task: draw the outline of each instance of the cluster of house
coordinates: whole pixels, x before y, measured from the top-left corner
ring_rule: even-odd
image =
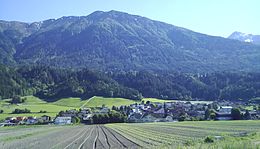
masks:
[[[205,116],[207,109],[214,109],[215,116],[214,120],[231,120],[232,118],[231,112],[232,108],[241,107],[242,103],[223,102],[207,103],[176,102],[154,103],[146,102],[148,103],[133,104],[126,108],[120,108],[120,112],[124,112],[127,116],[127,122],[169,122],[187,120],[205,120]],[[4,122],[0,124],[2,126],[6,126],[24,124],[47,124],[51,123],[60,125],[64,125],[73,123],[73,118],[77,117],[80,121],[82,123],[90,124],[92,119],[93,115],[98,114],[108,114],[110,111],[110,109],[104,106],[99,108],[91,109],[86,108],[78,110],[73,109],[59,112],[59,113],[53,120],[50,116],[44,115],[38,118],[33,116],[25,117],[26,116],[14,117],[10,117],[6,118]],[[248,112],[250,115],[250,119],[260,119],[260,110],[253,109]],[[241,113],[245,115],[246,110],[241,109]]]
[[[225,101],[217,103],[218,105],[218,110],[214,113],[216,113],[216,120],[231,120],[233,119],[231,114],[232,108],[238,108],[244,105],[245,107],[245,103],[233,102],[228,101]],[[254,109],[250,109],[252,110],[248,110],[248,112],[250,115],[250,119],[254,120],[259,119],[260,119],[260,110]],[[245,115],[247,110],[246,109],[242,109],[241,112],[242,115]],[[246,105],[249,106],[253,106],[254,104],[252,105]]]
[[[50,116],[44,115],[42,116],[37,118],[36,116],[27,116],[29,117],[24,116],[12,117],[8,117],[1,123],[0,124],[2,126],[7,126],[20,125],[24,125],[41,124],[47,124],[51,122],[52,122],[52,120]]]
[[[215,116],[215,120],[229,120],[233,119],[231,114],[232,108],[235,108],[242,105],[240,104],[242,103],[222,102],[210,103],[196,103],[192,104],[191,102],[168,102],[166,103],[154,103],[144,104],[146,103],[138,104],[134,104],[130,105],[131,109],[130,113],[128,116],[128,121],[131,122],[167,122],[183,120],[205,120],[205,118],[206,110],[209,109],[213,108],[213,105],[216,106],[214,110]],[[259,119],[260,117],[260,111],[258,110],[253,110],[249,111],[250,115],[250,119]],[[246,112],[247,111],[243,110],[242,109],[241,114],[245,114]]]
[[[80,122],[85,123],[90,123],[91,119],[94,114],[105,114],[109,113],[110,109],[106,107],[102,107],[100,108],[94,108],[96,109],[91,111],[91,110],[87,108],[81,109],[79,111],[74,109],[64,111],[60,111],[57,116],[53,119],[50,116],[44,115],[40,117],[32,116],[27,117],[25,116],[11,117],[7,117],[1,124],[0,122],[0,126],[6,126],[23,125],[42,124],[52,124],[63,125],[72,124],[73,122],[73,118],[76,117],[80,119]]]
[[[71,124],[72,122],[72,118],[74,117],[78,117],[82,123],[87,123],[85,124],[91,123],[91,119],[94,114],[106,114],[110,112],[110,109],[106,107],[98,107],[93,110],[86,108],[81,109],[78,111],[74,109],[71,110],[61,111],[55,119],[54,122],[54,124],[64,125],[67,124]]]
[[[205,113],[205,109],[207,106],[207,104],[192,104],[189,102],[186,103],[182,102],[169,102],[165,103],[155,103],[143,104],[145,103],[139,104],[134,104],[130,105],[131,109],[132,109],[129,115],[128,116],[128,121],[131,122],[165,122],[178,121],[181,117],[185,117],[186,119],[190,117],[204,118]]]

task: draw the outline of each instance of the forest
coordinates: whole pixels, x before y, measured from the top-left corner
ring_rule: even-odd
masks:
[[[214,100],[244,100],[246,101],[260,96],[260,73],[238,72],[221,72],[197,74],[178,73],[170,72],[160,72],[156,73],[143,71],[144,72],[132,72],[117,74],[113,74],[110,76],[121,84],[128,87],[133,88],[141,92],[144,97],[151,97],[165,99],[191,99]]]
[[[159,71],[155,72],[149,71],[130,71],[104,72],[85,69],[79,69],[75,70],[55,68],[46,66],[34,66],[12,67],[1,65],[0,68],[0,91],[1,99],[11,98],[17,95],[21,96],[30,95],[34,95],[48,101],[54,101],[66,97],[79,97],[83,99],[87,99],[93,96],[114,97],[128,98],[134,100],[139,100],[145,97],[150,97],[164,99],[195,100],[221,100],[244,101],[248,101],[255,98],[260,97],[260,73],[238,72],[219,72],[198,74]]]
[[[140,100],[142,97],[140,93],[137,90],[123,86],[117,83],[117,82],[103,74],[85,69],[77,71],[62,69],[52,68],[44,66],[26,66],[18,68],[12,68],[4,66],[0,66],[0,77],[2,78],[0,84],[0,92],[1,98],[10,98],[16,95],[24,96],[27,95],[34,95],[43,99],[47,101],[54,101],[64,97],[79,97],[83,99],[87,99],[93,96],[115,97],[119,97],[131,99],[136,100]]]

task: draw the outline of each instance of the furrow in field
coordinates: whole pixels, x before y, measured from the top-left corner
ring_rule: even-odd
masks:
[[[98,143],[99,131],[98,133],[99,126],[96,126],[95,128],[96,134],[92,147],[92,149],[95,149],[101,146],[102,144],[99,144],[100,146],[98,146]]]
[[[68,135],[63,134],[63,136],[59,136],[63,139],[59,139],[61,140],[56,144],[53,147],[52,145],[52,149],[61,148],[68,148],[68,145],[69,147],[72,143],[73,142],[74,144],[75,139],[76,141],[78,137],[79,138],[88,132],[89,129],[90,131],[90,127],[86,126],[82,126],[84,127],[81,127],[77,130],[76,130],[72,133]]]
[[[118,133],[112,129],[108,128],[104,126],[103,125],[104,130],[107,130],[107,134],[108,136],[116,139],[119,144],[121,144],[122,147],[127,148],[136,148],[140,147],[140,146],[131,140],[130,140],[122,135]]]
[[[82,147],[82,145],[84,142],[85,141],[91,136],[93,129],[93,127],[91,126],[89,126],[88,129],[84,130],[84,133],[83,134],[76,138],[74,138],[74,140],[67,145],[64,149],[69,149],[67,148],[71,149],[72,147],[72,149],[76,148],[74,149],[78,148],[78,149]],[[91,132],[90,130],[91,128]]]
[[[4,145],[1,147],[6,148],[35,148],[39,149],[50,148],[62,139],[66,139],[63,137],[76,133],[79,128],[80,127],[73,127],[75,128],[69,127],[54,127],[57,128],[61,128],[59,129],[50,129],[49,131],[47,127],[46,128],[47,130],[44,132],[39,132],[38,134],[34,134],[29,136],[16,137],[12,140],[10,140],[6,141]]]
[[[133,140],[143,147],[144,148],[149,148],[151,146],[156,146],[160,144],[160,142],[159,142],[154,139],[150,139],[149,136],[150,135],[143,135],[138,132],[135,132],[128,129],[123,129],[115,127],[113,128],[112,126],[112,130],[113,129],[121,134],[125,136],[129,136],[127,137],[132,139],[130,140]]]
[[[103,148],[108,149],[110,149],[111,148],[110,143],[109,143],[107,134],[105,133],[102,127],[104,126],[99,126],[98,133],[99,131],[99,135],[98,139],[101,144],[102,144]]]

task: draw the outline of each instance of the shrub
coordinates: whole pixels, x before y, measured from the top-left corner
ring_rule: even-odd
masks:
[[[232,118],[235,120],[240,120],[241,118],[241,113],[239,109],[237,108],[232,108],[231,113]]]
[[[10,102],[12,104],[16,104],[25,102],[26,98],[22,98],[19,96],[14,96]]]
[[[72,123],[75,124],[79,124],[80,122],[80,118],[75,116],[76,117],[72,117]]]
[[[27,113],[31,113],[31,111],[30,110],[25,108],[26,109],[16,109],[11,113],[14,114]]]
[[[40,110],[39,113],[47,113],[47,111]]]
[[[206,143],[213,143],[214,141],[214,139],[212,137],[208,136],[204,139],[205,144]]]

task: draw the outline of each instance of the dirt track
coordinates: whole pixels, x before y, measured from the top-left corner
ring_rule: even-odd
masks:
[[[45,149],[100,149],[116,149],[127,148],[134,149],[139,147],[138,145],[130,140],[119,134],[113,130],[102,125],[88,125],[84,126],[76,126],[51,128],[47,127],[43,132],[43,128],[39,129],[39,131],[35,130],[31,133],[27,131],[27,135],[23,130],[16,130],[15,136],[13,136],[14,131],[9,130],[11,135],[1,140],[0,138],[0,148],[7,149],[26,149],[30,148]],[[23,132],[23,135],[19,137],[20,132]],[[1,135],[1,129],[0,132]],[[34,128],[37,129],[39,128]]]

